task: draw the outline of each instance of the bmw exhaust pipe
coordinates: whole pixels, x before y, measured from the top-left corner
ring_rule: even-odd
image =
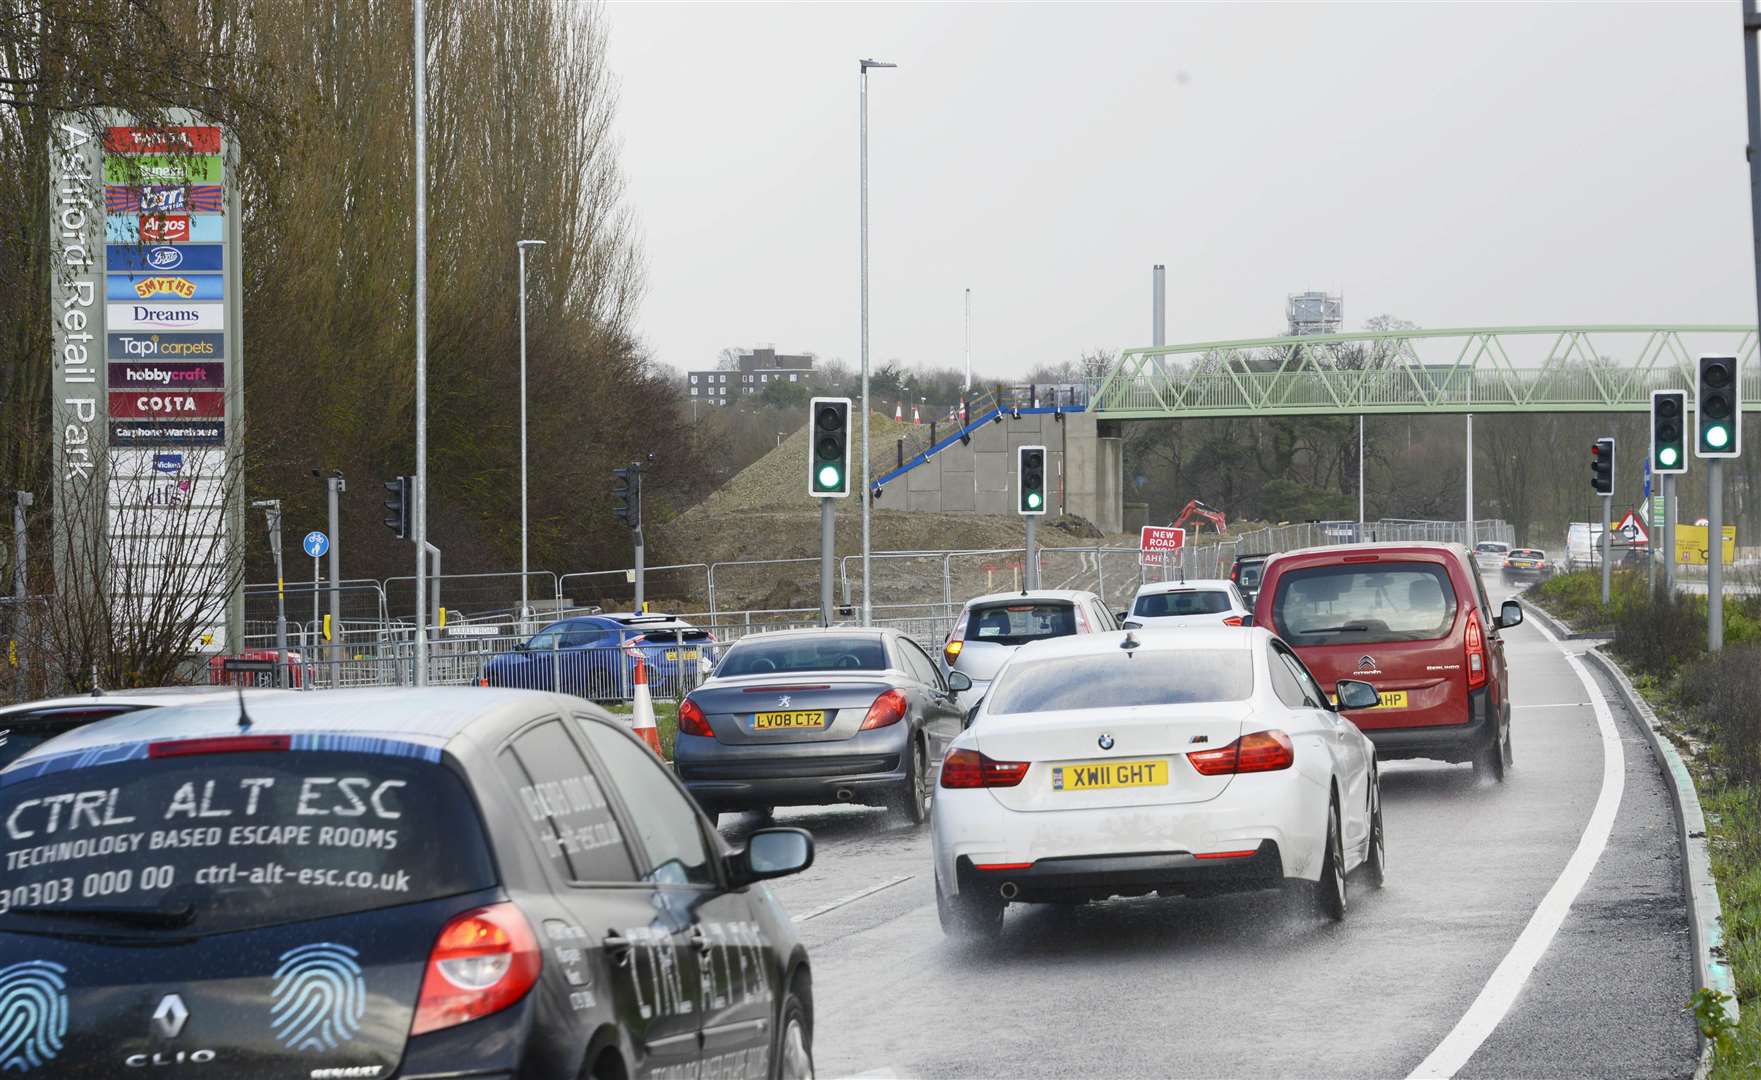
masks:
[[[846,788],[838,788],[835,793],[835,798],[840,802],[849,802],[854,796],[853,790]]]
[[[1014,881],[1006,881],[999,887],[999,892],[1003,900],[1008,901],[1014,900],[1019,894],[1019,887]]]

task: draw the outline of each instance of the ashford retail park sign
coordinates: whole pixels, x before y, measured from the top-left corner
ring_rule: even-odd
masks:
[[[52,136],[51,206],[55,437],[58,534],[74,544],[105,536],[109,579],[122,591],[151,590],[158,582],[230,581],[226,572],[199,573],[237,556],[242,518],[237,481],[242,417],[240,259],[236,146],[222,128],[175,109],[162,125],[146,126],[123,117],[61,116]],[[194,646],[211,652],[237,647],[242,626],[242,596],[235,587],[208,599]]]

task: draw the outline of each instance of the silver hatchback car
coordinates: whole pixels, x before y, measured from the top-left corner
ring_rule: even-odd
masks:
[[[997,671],[1015,650],[1028,642],[1073,635],[1119,630],[1119,624],[1101,599],[1093,592],[1069,590],[1026,590],[1017,592],[987,594],[968,601],[943,647],[942,662],[950,675],[958,671],[972,681],[972,687],[959,693],[958,702],[964,711],[981,701]]]

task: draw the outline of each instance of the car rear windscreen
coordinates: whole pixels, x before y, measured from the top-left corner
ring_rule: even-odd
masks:
[[[1075,611],[1070,603],[1059,601],[1024,601],[1016,603],[998,603],[973,608],[969,613],[965,640],[1007,645],[1020,645],[1031,641],[1073,635],[1077,632]]]
[[[766,640],[751,638],[740,641],[730,648],[714,674],[719,677],[837,671],[884,671],[889,667],[881,639],[871,635],[817,636],[791,637]]]
[[[1263,560],[1242,563],[1238,570],[1237,581],[1238,585],[1244,588],[1251,589],[1257,587],[1263,575],[1264,564]]]
[[[1146,594],[1136,597],[1132,615],[1146,617],[1164,617],[1221,614],[1231,611],[1231,603],[1228,594],[1219,590],[1203,591],[1190,590]]]
[[[107,706],[58,708],[12,713],[0,718],[0,769],[22,756],[29,750],[55,736],[92,722],[138,710],[138,705],[109,705]]]
[[[993,715],[1085,709],[1101,709],[1239,701],[1249,697],[1253,688],[1252,658],[1249,650],[1195,650],[1121,652],[1010,663],[992,690],[986,712]]]
[[[1296,646],[1430,640],[1446,635],[1455,621],[1457,606],[1453,588],[1445,568],[1433,563],[1342,564],[1294,570],[1279,577],[1273,609],[1273,621],[1284,640]]]
[[[442,764],[378,753],[287,751],[174,756],[60,771],[0,786],[0,931],[106,933],[162,929],[191,934],[222,932],[403,905],[492,887],[496,880],[476,809],[462,782]]]

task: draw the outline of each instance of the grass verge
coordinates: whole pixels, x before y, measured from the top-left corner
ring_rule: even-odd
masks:
[[[677,714],[678,706],[676,702],[654,702],[654,709],[663,759],[672,761],[673,748],[677,731]],[[632,711],[629,705],[607,706],[612,714],[628,721]]]

